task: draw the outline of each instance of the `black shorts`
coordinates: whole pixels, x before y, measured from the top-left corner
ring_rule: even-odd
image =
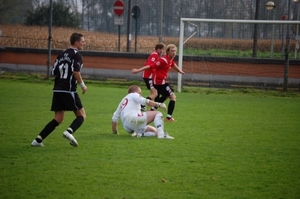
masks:
[[[149,90],[154,89],[154,87],[153,80],[148,78],[143,78],[146,85]]]
[[[55,92],[53,92],[53,96],[52,100],[51,111],[63,111],[61,110],[70,111],[74,111],[79,110],[83,108],[81,101],[77,93],[56,92]]]
[[[163,85],[155,85],[155,89],[157,90],[159,94],[165,97],[168,97],[174,94],[174,91],[168,83],[167,83]]]

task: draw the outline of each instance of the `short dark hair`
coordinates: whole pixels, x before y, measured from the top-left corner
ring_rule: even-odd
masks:
[[[70,38],[70,41],[71,45],[74,45],[76,41],[80,41],[83,36],[81,33],[73,33]]]
[[[163,49],[165,46],[165,44],[161,43],[160,43],[155,46],[155,50],[159,49]]]

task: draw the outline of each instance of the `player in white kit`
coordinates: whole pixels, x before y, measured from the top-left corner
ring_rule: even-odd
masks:
[[[128,94],[122,99],[114,113],[112,119],[112,130],[114,134],[118,134],[118,121],[120,117],[124,129],[129,133],[135,135],[139,137],[145,136],[146,137],[156,136],[157,138],[170,139],[175,139],[164,132],[164,128],[163,117],[162,113],[159,111],[151,111],[141,112],[140,109],[141,105],[155,106],[166,110],[166,105],[163,103],[159,103],[145,98],[141,96],[141,88],[135,85],[131,85],[128,90]],[[155,127],[148,124],[154,122]]]

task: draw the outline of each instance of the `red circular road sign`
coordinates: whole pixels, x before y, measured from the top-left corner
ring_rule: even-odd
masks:
[[[116,15],[121,16],[123,14],[124,10],[124,3],[120,0],[118,0],[114,3],[113,8]]]

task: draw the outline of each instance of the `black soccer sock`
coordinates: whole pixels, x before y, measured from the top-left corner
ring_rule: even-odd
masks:
[[[83,124],[84,120],[83,116],[79,116],[75,118],[75,119],[70,126],[70,127],[72,131],[69,131],[69,129],[68,129],[69,133],[73,134],[71,133],[73,133]]]
[[[149,97],[149,96],[145,99],[153,100]],[[141,105],[142,108],[146,107],[146,105]]]
[[[171,100],[170,101],[168,105],[168,115],[172,116],[173,112],[175,108],[175,101]]]
[[[43,142],[41,141],[46,138],[59,124],[59,123],[54,119],[50,121],[39,134],[37,138],[36,139],[37,142],[39,143]]]

